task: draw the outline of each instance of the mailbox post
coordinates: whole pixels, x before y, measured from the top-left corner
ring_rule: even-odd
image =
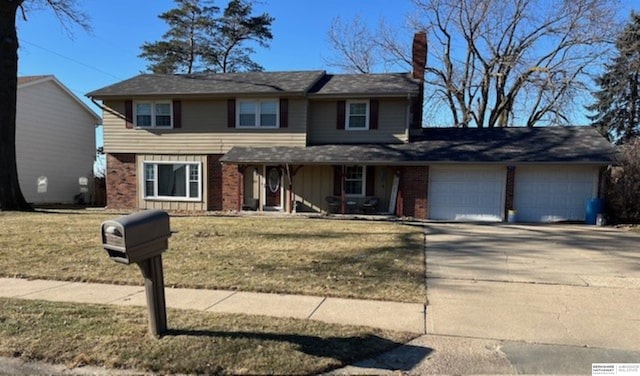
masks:
[[[112,260],[119,263],[128,264],[134,263],[138,265],[145,280],[145,288],[149,317],[149,328],[152,335],[160,336],[167,331],[166,307],[164,289],[164,280],[161,254],[168,248],[168,239],[171,235],[168,214],[161,210],[147,210],[103,222],[101,228],[103,246]]]

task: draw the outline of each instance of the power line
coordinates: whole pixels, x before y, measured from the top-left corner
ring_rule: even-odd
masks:
[[[47,52],[68,60],[85,67],[109,76],[118,80],[122,80],[123,78],[114,75],[110,73],[98,68],[82,62],[73,58],[64,55],[46,48],[23,39],[20,41],[22,42],[45,51]]]

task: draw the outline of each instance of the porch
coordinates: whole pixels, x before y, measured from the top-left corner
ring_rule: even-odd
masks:
[[[413,145],[401,144],[375,145],[323,145],[303,147],[276,146],[272,147],[234,147],[220,159],[223,173],[222,186],[223,210],[240,211],[244,210],[332,214],[389,215],[427,218],[427,200],[429,164],[421,160]]]
[[[384,166],[342,165],[290,165],[286,164],[270,165],[265,164],[257,165],[238,165],[240,184],[240,211],[304,213],[339,214],[392,215],[396,212],[399,179],[399,171],[395,168]]]

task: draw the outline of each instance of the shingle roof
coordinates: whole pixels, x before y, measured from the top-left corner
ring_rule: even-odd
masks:
[[[91,97],[97,98],[154,95],[213,95],[236,94],[295,94],[304,93],[324,75],[323,71],[293,71],[289,72],[253,72],[231,73],[209,73],[186,75],[141,74],[130,79],[94,91],[86,94]]]
[[[298,94],[329,95],[400,95],[415,94],[419,92],[420,83],[407,74],[362,74],[328,75],[323,71],[291,71],[287,72],[253,72],[231,73],[209,73],[186,75],[143,74],[86,94],[94,98],[170,95],[186,96],[191,95]]]
[[[395,74],[346,74],[334,75],[330,74],[326,75],[310,90],[310,94],[319,95],[390,95],[405,95],[408,93],[419,94],[420,82],[412,78],[409,73],[397,73]]]
[[[17,80],[18,85],[23,85],[31,82],[40,80],[41,79],[53,77],[53,75],[38,75],[34,76],[26,76],[18,77],[18,82]]]
[[[477,129],[447,128],[425,128],[422,135],[414,142],[399,144],[322,145],[303,147],[234,147],[222,158],[220,162],[244,164],[257,163],[276,164],[280,163],[301,164],[353,164],[388,165],[458,163],[502,163],[511,164],[544,163],[607,164],[615,161],[616,149],[592,127],[567,127],[507,128]]]

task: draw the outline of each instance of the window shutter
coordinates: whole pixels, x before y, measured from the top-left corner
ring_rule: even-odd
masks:
[[[181,101],[179,100],[173,100],[172,106],[173,114],[173,128],[180,128],[182,127],[181,120]]]
[[[279,116],[280,128],[287,128],[288,126],[288,99],[286,98],[282,98],[280,99],[279,110]]]
[[[346,102],[343,100],[339,101],[337,101],[337,118],[336,129],[341,130],[345,129],[345,118]]]
[[[333,182],[333,195],[336,196],[341,196],[342,194],[342,166],[333,166],[334,173]]]
[[[378,129],[378,121],[379,103],[377,99],[372,99],[371,101],[370,99],[369,109],[370,113],[369,114],[369,129]]]
[[[125,100],[125,116],[126,128],[130,129],[133,128],[133,101],[131,100]]]
[[[235,128],[236,118],[236,103],[235,99],[229,99],[228,101],[227,112],[228,128]]]
[[[374,196],[375,194],[375,166],[366,166],[366,196]]]

